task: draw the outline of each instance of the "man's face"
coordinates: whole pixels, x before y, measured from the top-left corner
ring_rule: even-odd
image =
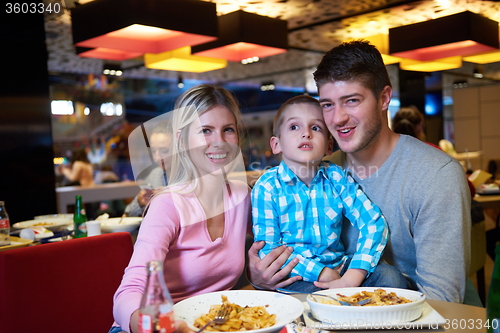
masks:
[[[360,82],[354,81],[336,81],[324,84],[319,87],[320,102],[323,112],[325,122],[329,130],[337,142],[341,150],[347,153],[355,153],[363,150],[369,147],[374,138],[379,134],[386,121],[383,115],[386,111],[390,100],[391,88],[387,86],[381,94],[381,98],[377,101],[371,90],[363,86]]]

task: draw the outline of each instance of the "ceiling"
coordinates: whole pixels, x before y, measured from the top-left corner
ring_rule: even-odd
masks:
[[[397,0],[213,0],[217,5],[217,10],[220,15],[240,9],[258,14],[282,19],[288,21],[290,51],[283,54],[262,59],[260,62],[248,65],[230,62],[225,69],[202,73],[183,73],[148,69],[144,67],[141,59],[128,60],[121,63],[125,78],[144,78],[177,79],[180,73],[185,80],[190,80],[260,86],[262,81],[274,81],[278,87],[303,89],[313,85],[311,73],[325,52],[347,39],[367,37],[382,33],[388,33],[388,29],[449,15],[467,10],[480,14],[500,22],[500,2],[483,0],[427,0],[419,1]],[[75,53],[71,38],[71,20],[69,10],[63,15],[46,21],[47,44],[49,55],[49,71],[53,73],[102,73],[103,60],[79,58]],[[80,0],[78,4],[83,4],[92,0]],[[65,0],[70,8],[72,1]]]

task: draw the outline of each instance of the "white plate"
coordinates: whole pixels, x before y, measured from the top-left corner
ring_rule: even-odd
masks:
[[[426,328],[437,329],[439,325],[444,325],[447,320],[443,317],[433,308],[426,302],[424,302],[423,309],[421,317],[411,322],[399,323],[396,324],[392,323],[384,323],[384,327],[379,326],[383,323],[354,322],[336,323],[330,323],[322,322],[314,318],[310,310],[308,303],[304,301],[304,324],[309,328],[320,330],[341,330],[364,329],[383,329],[394,328],[403,329],[401,328],[410,329],[419,329]]]
[[[73,214],[49,214],[47,215],[43,215],[35,216],[34,218],[35,220],[51,218],[63,218],[73,220]]]
[[[130,232],[138,228],[142,221],[142,217],[124,217],[122,221],[120,222],[121,217],[114,218],[110,218],[101,220],[101,231],[106,233],[119,232],[125,231],[126,232]]]
[[[208,313],[211,305],[222,304],[221,295],[227,296],[229,302],[237,304],[241,306],[257,306],[270,305],[265,309],[271,314],[276,314],[276,324],[270,327],[261,329],[244,331],[246,333],[254,333],[277,332],[281,329],[288,323],[295,320],[301,316],[304,310],[303,303],[291,296],[274,292],[253,290],[230,290],[210,293],[194,296],[184,300],[174,305],[174,309],[175,319],[179,319],[184,320],[191,329],[197,331],[198,329],[193,326],[194,320],[204,314]]]
[[[31,228],[37,226],[42,226],[52,231],[58,231],[67,226],[72,224],[73,222],[71,219],[58,217],[59,218],[53,218],[39,219],[24,221],[13,224],[13,228],[20,229]]]

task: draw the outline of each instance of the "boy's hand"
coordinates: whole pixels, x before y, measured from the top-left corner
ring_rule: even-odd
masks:
[[[326,267],[324,267],[319,276],[318,279],[319,282],[328,282],[340,279],[341,278],[340,273],[336,270]]]
[[[262,259],[259,258],[258,253],[261,248],[265,245],[264,241],[254,242],[248,252],[249,259],[248,270],[248,276],[250,281],[257,287],[270,290],[274,290],[277,288],[283,288],[296,281],[301,280],[300,276],[292,277],[284,280],[292,270],[294,266],[299,262],[297,258],[292,259],[282,270],[281,267],[286,261],[292,253],[292,249],[286,246],[281,246],[274,249]]]
[[[342,288],[349,287],[357,287],[361,285],[366,277],[367,271],[360,269],[348,269],[342,277],[338,279],[329,282],[325,282],[315,281],[314,284],[317,287],[324,289]]]

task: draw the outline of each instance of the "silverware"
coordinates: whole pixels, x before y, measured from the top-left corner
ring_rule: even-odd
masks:
[[[338,299],[330,295],[317,293],[317,292],[312,293],[289,290],[281,288],[277,288],[276,291],[290,295],[297,294],[305,294],[310,295],[312,299],[316,302],[318,302],[318,300],[314,297],[317,296],[324,297],[335,300],[339,303],[344,306],[361,306],[371,301],[369,300],[371,299],[367,299],[356,302],[349,302]]]
[[[213,320],[209,322],[199,329],[196,333],[200,333],[201,332],[207,327],[210,325],[214,325],[215,324],[219,325],[223,324],[228,320],[229,316],[230,313],[228,308],[224,306],[221,306],[217,312]]]
[[[122,215],[118,223],[118,224],[122,224],[121,223],[124,217],[126,217],[126,213],[122,214]]]

